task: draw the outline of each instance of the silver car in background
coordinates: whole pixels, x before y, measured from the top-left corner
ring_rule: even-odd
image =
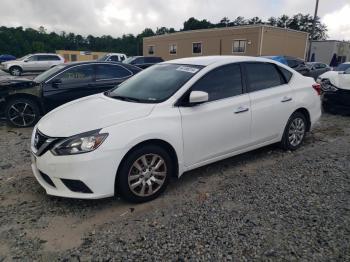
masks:
[[[19,76],[23,73],[28,72],[42,72],[47,70],[57,65],[65,62],[63,57],[57,54],[51,53],[40,53],[36,54],[30,54],[16,60],[8,61],[9,62],[4,62],[0,65],[0,69],[11,74],[15,76]]]

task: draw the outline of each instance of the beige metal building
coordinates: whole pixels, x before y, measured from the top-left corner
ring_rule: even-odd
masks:
[[[63,50],[56,50],[56,53],[62,55],[60,56],[64,57],[65,61],[69,62],[80,61],[84,61],[95,60],[105,55],[107,53],[105,52],[97,52],[83,51]]]
[[[281,55],[287,55],[297,57],[304,59],[306,54],[307,49],[308,33],[282,28],[263,25],[250,25],[242,26],[221,28],[187,31],[143,38],[143,54],[146,56],[160,56],[165,60],[169,60],[179,58],[195,56],[220,55],[237,55],[258,56]]]

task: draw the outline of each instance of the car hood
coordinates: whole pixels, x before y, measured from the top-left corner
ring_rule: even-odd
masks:
[[[344,72],[334,71],[329,71],[319,76],[320,80],[327,79],[335,86],[339,88],[340,86],[340,77],[345,76],[342,73]],[[340,88],[350,89],[350,86],[349,88],[343,87]]]
[[[11,76],[0,77],[0,87],[7,86],[17,87],[18,86],[29,86],[34,84],[35,82],[32,80],[24,78],[18,78]]]
[[[67,137],[93,130],[119,124],[125,122],[148,116],[152,111],[155,105],[154,104],[134,103],[110,98],[102,94],[98,94],[73,101],[55,109],[42,118],[37,125],[37,128],[44,134],[51,137]]]

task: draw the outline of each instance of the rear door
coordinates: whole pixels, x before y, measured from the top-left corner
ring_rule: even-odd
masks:
[[[94,65],[90,64],[86,65],[82,65],[76,66],[69,68],[56,76],[44,84],[43,93],[45,106],[47,110],[51,110],[56,107],[73,100],[89,95],[94,94],[95,72]]]
[[[252,134],[252,142],[257,145],[277,139],[283,131],[288,120],[294,109],[294,94],[285,77],[274,63],[253,62],[251,63],[244,63],[245,72],[247,83],[247,87],[251,103],[252,121],[251,136]],[[284,69],[291,75],[291,74],[288,70]]]
[[[209,97],[209,101],[200,105],[190,106],[180,106],[180,110],[182,123],[184,146],[184,157],[186,166],[191,166],[208,161],[241,149],[247,146],[250,142],[250,134],[251,116],[249,95],[244,93],[241,75],[241,69],[239,64],[232,64],[219,67],[209,72],[192,86],[191,91],[203,91],[208,93]]]
[[[91,91],[97,93],[106,91],[113,88],[117,85],[121,83],[133,75],[133,73],[129,70],[121,65],[105,64],[96,64],[96,81],[92,87],[90,87]]]

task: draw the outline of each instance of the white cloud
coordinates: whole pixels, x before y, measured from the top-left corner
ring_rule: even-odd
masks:
[[[327,24],[328,30],[328,34],[331,39],[348,40],[350,40],[350,4],[348,4],[339,10],[333,12],[324,16],[323,21],[323,22]]]
[[[190,17],[195,17],[199,19],[206,19],[212,22],[218,22],[225,16],[232,20],[239,16],[250,18],[256,16],[266,19],[271,16],[279,16],[283,14],[293,15],[299,12],[313,14],[316,0],[243,0],[188,0],[177,0],[173,1],[157,0],[32,0],[0,0],[0,26],[20,26],[37,28],[42,25],[50,31],[61,31],[72,32],[84,35],[92,34],[98,36],[109,34],[113,36],[119,36],[130,33],[137,34],[147,27],[154,29],[163,26],[179,29],[183,27],[183,22]],[[348,30],[349,18],[345,13],[349,13],[349,0],[320,0],[319,14],[330,29],[329,36],[350,39]],[[341,23],[336,21],[341,16]]]

